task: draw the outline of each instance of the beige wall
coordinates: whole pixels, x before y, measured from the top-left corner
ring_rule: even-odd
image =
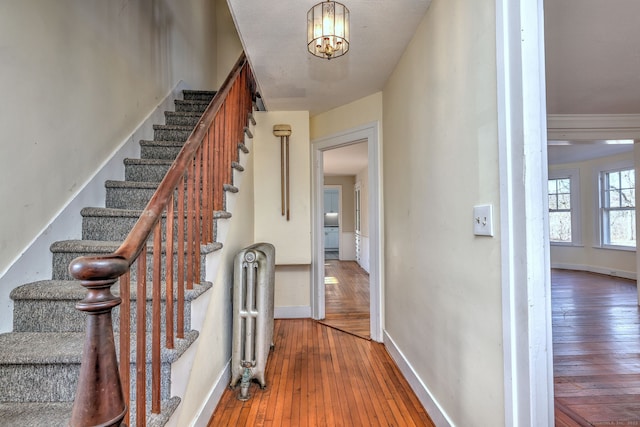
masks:
[[[475,204],[492,203],[494,215],[500,212],[499,203],[495,30],[495,5],[493,1],[433,0],[410,44],[383,90],[384,132],[383,157],[384,191],[384,251],[386,330],[444,412],[456,426],[504,426],[504,413],[500,239],[498,229],[494,238],[473,236],[472,211]],[[495,215],[494,228],[501,223]]]
[[[257,124],[254,133],[255,177],[255,240],[273,243],[276,248],[276,264],[311,264],[310,223],[310,168],[309,117],[306,111],[297,112],[255,112]],[[290,140],[290,220],[281,214],[281,194],[280,139],[272,134],[274,124],[290,124],[292,129]]]
[[[378,92],[350,103],[311,117],[310,124],[310,136],[312,140],[327,136],[375,121],[382,121],[382,92]]]
[[[338,185],[342,187],[341,194],[341,219],[340,221],[342,232],[353,232],[355,229],[355,217],[354,192],[355,176],[346,176],[342,175],[338,176],[332,176],[326,175],[324,178],[324,185]]]
[[[549,174],[559,170],[578,169],[580,178],[580,208],[582,243],[578,246],[564,246],[552,244],[550,250],[552,267],[580,269],[608,274],[613,270],[618,275],[635,278],[636,270],[636,252],[599,248],[598,223],[598,170],[605,170],[622,161],[630,161],[633,165],[634,157],[633,152],[625,154],[576,163],[549,166]]]
[[[285,307],[306,307],[305,313],[309,313],[310,293],[311,238],[310,155],[309,130],[309,116],[307,111],[289,111],[287,112],[255,112],[257,124],[254,131],[255,181],[255,241],[273,243],[276,249],[276,265],[275,304],[278,314]],[[281,215],[280,139],[272,134],[274,124],[290,124],[292,129],[290,140],[290,220]]]
[[[240,39],[236,30],[235,25],[227,4],[227,0],[216,0],[216,67],[217,71],[216,88],[220,87],[223,83],[229,72],[239,57],[243,49]]]
[[[54,2],[27,0],[0,3],[0,51],[3,57],[0,72],[0,91],[3,95],[1,116],[0,169],[4,185],[0,186],[0,197],[8,208],[4,210],[0,224],[0,275],[24,251],[27,246],[53,219],[144,118],[181,79],[194,88],[209,89],[215,85],[216,55],[215,11],[210,0],[177,1],[89,2],[82,0],[62,0]]]

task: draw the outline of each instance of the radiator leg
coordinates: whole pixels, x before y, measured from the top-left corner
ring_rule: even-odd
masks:
[[[243,362],[244,370],[241,380],[240,387],[240,391],[237,398],[242,401],[246,401],[250,399],[249,389],[251,382],[252,375],[251,366],[251,362]]]

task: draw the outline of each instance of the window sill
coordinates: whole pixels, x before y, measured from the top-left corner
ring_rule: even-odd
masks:
[[[571,243],[559,242],[555,242],[551,241],[550,244],[551,246],[566,247],[583,247],[585,246],[581,243]]]
[[[607,245],[601,245],[599,246],[594,246],[595,249],[615,250],[619,251],[632,252],[636,252],[636,248],[634,247],[623,246]]]

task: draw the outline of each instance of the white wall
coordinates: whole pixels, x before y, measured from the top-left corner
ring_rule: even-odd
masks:
[[[505,424],[502,324],[500,230],[496,229],[496,238],[473,236],[472,207],[481,203],[494,204],[494,228],[499,224],[499,196],[495,35],[496,29],[494,1],[434,0],[400,61],[383,90],[383,132],[385,300],[387,342],[393,342],[422,386],[442,413],[452,424],[463,426],[499,426]]]
[[[582,162],[549,166],[549,173],[559,170],[578,169],[580,178],[580,208],[582,244],[578,246],[565,246],[551,244],[550,252],[552,267],[582,270],[614,275],[636,279],[636,251],[627,251],[602,248],[599,244],[598,209],[599,190],[597,181],[599,170],[608,170],[623,161],[628,161],[633,165],[634,157],[633,151],[629,153]]]

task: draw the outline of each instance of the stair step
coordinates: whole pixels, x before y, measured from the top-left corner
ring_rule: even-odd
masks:
[[[206,101],[184,100],[175,100],[175,106],[177,112],[196,112],[203,113],[206,109],[210,102]]]
[[[148,182],[161,182],[173,163],[173,160],[155,159],[139,159],[128,158],[124,159],[125,171],[125,181]]]
[[[31,427],[54,426],[64,426],[68,425],[71,415],[72,407],[72,402],[11,402],[9,403],[0,403],[0,424],[4,427]]]
[[[197,100],[210,102],[218,91],[198,90],[183,90],[183,96],[185,100]]]
[[[72,402],[12,402],[8,403],[0,403],[0,420],[2,427],[31,427],[54,426],[67,426],[70,420],[73,404]],[[161,414],[148,414],[146,423],[148,427],[160,427],[165,425],[173,413],[177,408],[180,402],[179,397],[174,397],[161,403]],[[131,418],[132,422],[131,426],[135,426],[135,405],[133,406]]]
[[[120,246],[121,242],[111,241],[68,240],[53,243],[50,248],[53,255],[52,280],[73,280],[68,271],[69,264],[77,257],[91,255],[103,255],[112,253]],[[206,255],[222,248],[222,244],[218,243],[212,243],[205,245],[201,245],[201,268],[200,277],[195,278],[196,282],[204,279],[204,267]],[[150,281],[153,268],[152,260],[153,256],[153,248],[150,244],[147,248],[147,277]],[[137,275],[137,269],[135,263],[131,270],[131,280],[135,282]],[[161,276],[165,277],[165,262],[162,262]],[[174,251],[174,266],[177,266],[177,261],[176,248]],[[174,267],[174,278],[177,278],[177,268]]]
[[[71,402],[75,394],[80,367],[82,350],[85,336],[85,332],[65,332],[45,333],[13,332],[0,335],[0,402]],[[183,339],[176,339],[175,349],[170,350],[163,347],[161,351],[163,393],[162,400],[168,400],[170,391],[170,377],[171,363],[177,360],[198,337],[198,331],[188,331]],[[132,345],[130,354],[131,372],[135,379],[135,346]],[[115,334],[116,351],[118,355],[119,334]],[[148,366],[151,362],[150,350],[145,357]],[[147,394],[150,395],[150,376],[148,376]],[[130,341],[135,342],[136,336],[132,333]],[[151,342],[151,335],[147,333],[147,343]],[[135,398],[135,387],[132,387],[132,398]]]
[[[155,192],[158,186],[158,182],[141,182],[109,180],[105,182],[106,194],[105,206],[108,208],[121,209],[128,209],[143,210]]]
[[[14,302],[14,332],[81,332],[85,330],[86,314],[76,309],[75,304],[86,297],[88,291],[81,286],[79,281],[69,280],[44,280],[23,285],[11,291],[11,297]],[[195,284],[193,289],[185,291],[185,329],[191,329],[191,302],[212,287],[212,283],[204,282],[200,284]],[[151,317],[152,285],[147,283],[147,330],[151,328]],[[165,326],[166,284],[163,282],[161,295],[162,325]],[[115,331],[119,331],[119,306],[113,310],[113,326]],[[132,282],[130,287],[131,301],[137,301],[137,290],[136,283]],[[135,310],[132,310],[130,322],[133,330],[136,324]],[[119,285],[117,282],[111,289],[114,295],[119,296]],[[177,292],[174,288],[174,299]]]
[[[42,402],[71,401],[74,397],[77,380],[84,337],[84,333],[8,333],[0,335],[0,396],[0,402],[21,402],[38,401]]]
[[[111,241],[124,241],[135,224],[144,211],[140,210],[115,209],[90,207],[81,209],[81,214],[83,218],[82,227],[82,240],[88,240]],[[166,242],[166,212],[163,212],[161,227],[162,233],[162,240]],[[174,228],[173,235],[177,236],[179,222],[177,212],[174,215]],[[186,212],[183,216],[184,226],[184,230],[187,230]],[[222,218],[214,213],[213,220]]]
[[[174,160],[184,145],[184,142],[180,141],[153,141],[144,140],[140,141],[141,153],[141,158],[146,159],[153,159]]]
[[[200,119],[202,114],[198,112],[181,112],[165,111],[165,125],[172,125],[189,126],[193,129]]]
[[[105,207],[112,209],[123,209],[144,210],[147,204],[153,195],[159,184],[158,182],[126,181],[116,181],[110,180],[105,182],[106,192],[106,196]],[[237,192],[237,189],[231,185],[224,185],[222,190],[227,191]],[[185,191],[185,198],[187,197]]]
[[[154,140],[161,141],[186,141],[193,131],[194,127],[192,126],[166,125],[153,125],[154,133]]]

